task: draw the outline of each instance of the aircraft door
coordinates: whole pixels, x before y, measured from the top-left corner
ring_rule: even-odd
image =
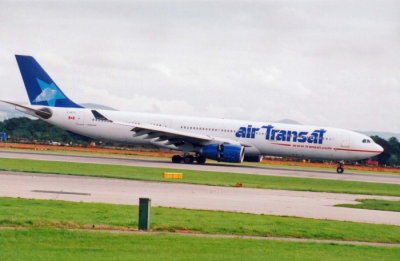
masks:
[[[83,110],[77,110],[76,113],[76,125],[80,126],[84,126],[84,121],[85,111]]]
[[[343,134],[341,138],[342,139],[341,142],[341,147],[349,147],[350,145],[350,138],[348,134]]]

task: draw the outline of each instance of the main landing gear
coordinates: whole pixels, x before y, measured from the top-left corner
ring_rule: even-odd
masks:
[[[344,171],[344,161],[339,161],[337,164],[337,170],[336,168],[337,173],[342,174]]]
[[[182,162],[186,164],[191,164],[195,162],[195,161],[199,164],[205,164],[206,160],[206,159],[204,156],[200,155],[192,156],[194,155],[187,154],[182,156],[180,155],[174,155],[172,158],[172,162],[175,163],[182,163]]]

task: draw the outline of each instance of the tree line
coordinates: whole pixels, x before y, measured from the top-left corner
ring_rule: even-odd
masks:
[[[25,141],[33,143],[39,143],[43,144],[47,143],[51,141],[55,141],[59,142],[63,144],[80,144],[87,145],[91,140],[91,139],[59,128],[55,126],[49,124],[41,120],[34,120],[24,117],[18,118],[13,118],[5,120],[2,122],[0,122],[0,132],[6,132],[10,141]]]
[[[19,141],[21,140],[25,140],[29,142],[45,143],[51,141],[55,141],[67,144],[81,144],[86,145],[92,141],[92,139],[64,130],[40,120],[34,120],[24,117],[19,118],[13,118],[0,122],[0,132],[6,132],[11,140]],[[397,138],[393,137],[387,140],[384,139],[378,136],[370,136],[373,140],[384,148],[384,152],[379,155],[372,158],[372,160],[378,161],[380,165],[395,166],[400,166],[400,144]]]
[[[380,155],[373,157],[373,161],[374,160],[378,161],[380,165],[395,166],[400,166],[400,144],[397,138],[396,137],[392,137],[387,140],[384,139],[378,136],[371,136],[371,137],[375,142],[383,147],[384,151]]]

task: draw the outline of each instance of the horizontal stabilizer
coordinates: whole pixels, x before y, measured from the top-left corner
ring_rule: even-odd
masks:
[[[20,111],[28,114],[34,116],[38,116],[41,118],[45,119],[49,119],[52,115],[52,113],[50,109],[46,108],[37,109],[31,108],[26,106],[11,102],[7,101],[0,100],[0,102],[3,102],[12,105],[16,106],[16,109]]]

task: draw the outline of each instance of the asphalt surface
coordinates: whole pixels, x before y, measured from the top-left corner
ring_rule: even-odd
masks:
[[[400,184],[400,175],[395,175],[376,173],[355,173],[348,171],[342,174],[337,174],[335,170],[329,171],[281,168],[277,168],[264,166],[252,166],[237,164],[207,164],[203,165],[193,164],[175,164],[168,161],[157,159],[149,159],[127,158],[118,157],[75,155],[33,152],[0,151],[0,157],[5,158],[17,158],[56,161],[73,162],[92,163],[137,166],[165,168],[183,169],[226,172],[250,174],[263,175],[285,176],[339,180],[385,183]]]
[[[307,192],[276,190],[227,187],[197,185],[170,183],[139,181],[105,178],[45,174],[14,172],[8,172],[2,171],[0,175],[0,196],[45,199],[91,202],[98,202],[137,205],[140,197],[151,197],[153,206],[160,206],[195,209],[218,210],[262,214],[282,215],[324,219],[383,224],[400,225],[400,212],[370,210],[335,207],[333,205],[346,203],[354,204],[356,199],[367,198],[372,198],[394,200],[400,200],[400,197],[375,196],[329,193]]]

